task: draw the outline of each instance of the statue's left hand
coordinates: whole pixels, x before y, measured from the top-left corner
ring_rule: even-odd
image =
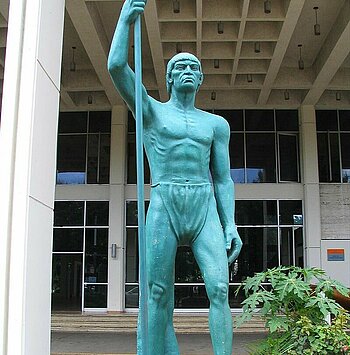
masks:
[[[226,247],[229,265],[233,263],[238,257],[241,250],[243,244],[237,230],[236,226],[228,227],[224,228],[224,234],[226,242]]]

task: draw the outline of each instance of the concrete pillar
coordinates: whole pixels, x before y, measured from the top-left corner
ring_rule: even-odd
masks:
[[[57,127],[63,31],[64,1],[19,0],[10,3],[8,32],[3,93],[2,118],[0,136],[1,173],[0,178],[0,234],[1,238],[0,259],[0,355],[50,354],[51,268],[51,254],[55,175]]]
[[[108,311],[124,311],[124,295],[125,273],[124,267],[125,263],[125,247],[124,236],[125,216],[124,198],[126,155],[127,127],[127,110],[126,106],[114,106],[112,110],[111,145],[110,185],[110,227],[109,236],[110,248],[112,243],[117,244],[117,253],[116,258],[112,258],[110,252],[109,259],[109,274],[108,305]]]
[[[304,223],[305,229],[304,233],[305,237],[306,265],[310,267],[321,267],[321,255],[320,251],[321,245],[321,224],[320,199],[318,165],[317,142],[315,108],[311,105],[305,105],[300,107],[300,128],[302,160],[302,168],[304,192]]]

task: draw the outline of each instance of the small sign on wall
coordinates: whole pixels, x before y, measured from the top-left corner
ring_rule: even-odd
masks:
[[[332,248],[334,249],[327,249],[327,261],[345,261],[345,250],[343,249],[336,249]]]

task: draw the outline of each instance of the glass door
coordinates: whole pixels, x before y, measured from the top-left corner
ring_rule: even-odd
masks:
[[[96,309],[107,309],[108,269],[108,245],[109,201],[57,201],[55,205],[53,239],[52,270],[52,311],[80,311]]]
[[[72,312],[77,311],[81,311],[82,305],[82,254],[53,254],[52,272],[52,311],[68,311]]]

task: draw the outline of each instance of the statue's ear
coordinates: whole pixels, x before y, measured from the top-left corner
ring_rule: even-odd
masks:
[[[200,86],[203,82],[204,77],[203,73],[201,73],[200,78]]]
[[[166,80],[167,84],[172,84],[173,82],[172,74],[171,72],[167,74],[166,75]]]
[[[199,89],[203,82],[204,76],[202,72],[199,79],[199,83],[197,89],[197,93],[199,90]]]

